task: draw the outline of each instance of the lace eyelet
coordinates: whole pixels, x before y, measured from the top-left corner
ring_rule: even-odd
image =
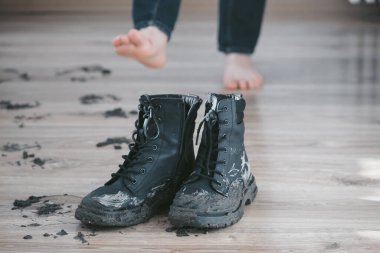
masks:
[[[223,164],[226,165],[227,163],[227,161],[225,160],[223,160]]]
[[[158,149],[157,145],[153,145],[152,148],[154,151]]]
[[[228,125],[229,123],[228,119],[226,119],[222,122],[224,122],[224,125]]]
[[[158,105],[158,107],[156,108],[161,109],[162,107],[162,105]]]
[[[222,110],[225,112],[229,111],[227,110],[229,109],[225,106],[223,106]]]
[[[226,138],[227,136],[227,134],[223,134],[222,137],[222,138]]]
[[[148,157],[147,160],[149,162],[153,162],[153,157]]]
[[[145,174],[146,172],[145,168],[141,168],[143,169],[140,169],[140,174]]]
[[[223,150],[223,152],[227,153],[228,151],[227,147],[224,147]]]
[[[216,182],[218,186],[222,186],[222,183],[218,182]]]
[[[161,122],[161,118],[159,117],[156,119],[160,122]]]
[[[137,180],[133,179],[131,182],[132,184],[136,184],[137,182]]]

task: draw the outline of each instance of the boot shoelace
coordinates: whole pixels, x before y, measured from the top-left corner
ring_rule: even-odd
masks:
[[[199,158],[200,156],[201,161],[199,165],[201,170],[196,171],[195,174],[197,176],[208,179],[210,181],[215,183],[220,186],[222,185],[219,181],[214,178],[214,174],[217,174],[224,178],[224,174],[215,168],[217,164],[226,164],[226,160],[216,160],[217,153],[220,151],[228,152],[226,147],[218,147],[218,133],[215,129],[217,122],[218,125],[223,124],[227,124],[226,120],[219,123],[217,112],[221,111],[225,111],[225,109],[216,111],[214,110],[209,110],[200,124],[197,130],[196,145],[198,144],[198,140],[200,131],[204,124],[206,154],[198,153]],[[221,138],[226,138],[226,134],[223,134]]]
[[[117,177],[122,177],[128,180],[133,184],[137,182],[132,175],[141,174],[145,174],[145,168],[137,169],[139,170],[133,169],[134,165],[140,164],[144,164],[147,162],[153,162],[153,157],[148,157],[144,159],[140,159],[141,155],[144,150],[148,149],[153,150],[157,150],[157,145],[153,145],[151,146],[147,145],[151,140],[155,140],[160,134],[158,124],[157,122],[161,119],[155,117],[155,110],[159,109],[161,106],[157,108],[153,107],[149,102],[149,105],[139,104],[139,111],[144,111],[143,118],[144,122],[143,127],[139,127],[139,118],[135,122],[135,126],[136,130],[132,133],[132,139],[134,143],[128,145],[130,151],[128,155],[121,155],[124,160],[123,164],[119,164],[119,168],[118,172],[110,174],[112,178]],[[149,130],[152,122],[156,129],[156,133],[152,136]]]

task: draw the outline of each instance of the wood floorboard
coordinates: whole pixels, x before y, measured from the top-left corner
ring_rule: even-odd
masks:
[[[39,101],[39,107],[22,110],[0,110],[0,252],[261,252],[380,252],[380,31],[379,20],[372,12],[358,11],[343,4],[324,0],[324,7],[316,8],[315,1],[285,0],[290,5],[269,2],[260,42],[254,57],[254,62],[267,79],[263,90],[242,93],[247,101],[245,117],[247,153],[259,187],[259,193],[254,203],[247,207],[243,219],[234,226],[204,234],[198,231],[185,237],[177,237],[175,232],[165,232],[170,226],[166,211],[143,224],[127,228],[97,229],[84,228],[72,215],[82,196],[106,182],[121,160],[121,155],[127,153],[127,145],[123,144],[121,150],[115,150],[112,146],[97,148],[96,144],[110,137],[130,136],[136,116],[130,114],[128,118],[105,118],[102,113],[121,106],[127,112],[136,109],[139,95],[159,93],[193,93],[205,98],[208,92],[226,93],[221,84],[224,57],[215,50],[216,27],[216,1],[197,1],[198,5],[185,2],[168,53],[170,61],[165,69],[159,71],[146,69],[135,62],[115,56],[109,40],[115,35],[126,30],[132,25],[128,14],[119,11],[95,12],[46,12],[35,15],[19,12],[0,14],[0,87],[0,100],[21,103]],[[61,214],[37,217],[35,210],[36,205],[22,210],[11,210],[14,199],[24,199],[31,195],[46,196],[44,200],[65,204]],[[42,167],[33,165],[32,158],[22,159],[22,151],[6,152],[3,146],[9,143],[35,146],[36,141],[42,148],[31,147],[25,151],[47,161]],[[101,103],[86,105],[80,104],[80,97],[88,94],[117,95],[121,100],[107,99]],[[88,74],[75,70],[79,66],[98,64],[112,71],[111,75]],[[30,80],[26,81],[9,72],[9,67],[30,75]],[[89,244],[73,239],[81,230]],[[72,82],[72,77],[86,78],[85,82]],[[69,235],[54,237],[63,228]],[[65,70],[73,70],[69,75],[58,75]],[[30,241],[22,238],[29,234],[33,237]],[[68,10],[72,10],[75,3],[71,1]],[[53,10],[55,5],[48,5],[47,10]],[[26,226],[37,222],[42,226]],[[203,107],[198,114],[199,123]]]

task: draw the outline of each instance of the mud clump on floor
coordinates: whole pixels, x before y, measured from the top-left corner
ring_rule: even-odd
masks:
[[[32,236],[30,235],[26,235],[22,238],[25,239],[32,239]]]
[[[85,105],[95,104],[100,102],[111,101],[118,101],[122,100],[120,98],[116,96],[111,94],[101,95],[91,94],[87,94],[89,95],[85,95],[79,98],[80,102]]]
[[[126,112],[121,108],[119,107],[120,108],[116,108],[112,110],[108,110],[103,113],[104,117],[108,118],[111,117],[117,117],[126,118],[128,117]]]
[[[34,203],[40,202],[41,198],[46,197],[44,196],[37,196],[39,197],[33,196],[29,196],[28,199],[24,200],[14,200],[13,205],[14,207],[11,209],[16,209],[23,208],[27,207],[33,204]]]
[[[138,111],[136,110],[131,110],[130,109],[129,114],[133,115],[137,115],[138,113]]]
[[[33,102],[35,103],[15,103],[11,101],[7,100],[8,101],[3,100],[1,101],[0,102],[0,109],[12,110],[27,109],[34,108],[40,106],[40,102],[38,101]]]
[[[39,167],[43,168],[43,166],[46,162],[46,160],[44,160],[38,157],[34,158],[32,162],[36,165],[41,166]]]
[[[130,144],[132,141],[129,139],[125,137],[115,137],[113,138],[107,138],[105,141],[97,143],[96,146],[97,147],[103,147],[109,145],[120,144],[124,143],[126,144]]]
[[[63,235],[68,235],[68,233],[63,229],[60,230],[62,231],[57,232],[56,235],[65,236]]]
[[[36,156],[34,154],[30,154],[26,151],[23,151],[22,157],[23,159],[32,158]]]
[[[177,237],[184,237],[189,236],[192,234],[194,234],[194,236],[198,236],[200,234],[207,234],[209,230],[207,229],[201,229],[189,227],[170,227],[165,230],[167,232],[175,232]]]
[[[45,204],[37,208],[37,214],[40,215],[45,215],[49,214],[54,213],[58,210],[62,209],[61,204],[52,203],[54,204],[45,203]]]
[[[81,243],[87,243],[89,245],[88,241],[86,240],[84,234],[82,232],[78,232],[78,234],[74,237],[73,238],[77,240],[81,241]]]

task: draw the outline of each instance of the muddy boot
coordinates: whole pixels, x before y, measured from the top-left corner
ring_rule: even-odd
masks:
[[[244,213],[244,206],[250,204],[254,199],[257,193],[257,188],[254,177],[251,173],[244,145],[244,132],[243,113],[245,106],[245,101],[241,95],[222,95],[210,94],[206,106],[206,113],[204,119],[198,129],[198,133],[203,124],[203,133],[194,171],[178,192],[170,208],[169,219],[173,225],[179,227],[188,226],[200,228],[217,228],[226,227],[239,221]]]
[[[93,191],[84,197],[75,213],[75,217],[84,223],[105,226],[129,226],[144,222],[160,210],[169,206],[182,183],[193,171],[195,160],[193,145],[193,136],[196,116],[202,100],[195,96],[171,95],[144,95],[140,97],[139,114],[135,124],[136,129],[133,135],[134,143],[130,145],[130,153],[123,156],[124,162],[119,169],[105,185]]]

